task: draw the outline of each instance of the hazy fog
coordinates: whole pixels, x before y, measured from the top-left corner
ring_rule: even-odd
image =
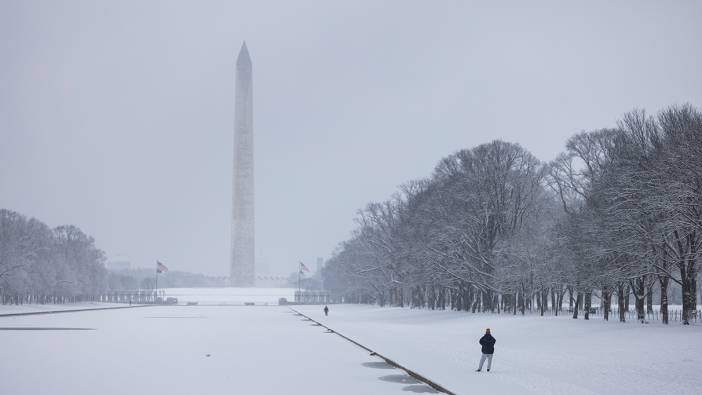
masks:
[[[259,271],[294,272],[298,260],[312,263],[317,256],[327,256],[352,228],[354,213],[368,201],[387,198],[403,181],[428,176],[441,156],[497,138],[519,142],[544,161],[559,153],[566,138],[579,130],[611,126],[622,113],[638,106],[654,112],[665,106],[687,102],[702,106],[702,3],[690,1],[664,2],[590,2],[565,6],[557,2],[535,2],[391,1],[301,2],[159,1],[0,1],[0,206],[42,219],[51,226],[72,222],[93,236],[109,257],[124,256],[137,266],[148,266],[158,258],[173,269],[219,274],[229,273],[233,123],[234,61],[242,41],[246,40],[253,60],[256,174],[257,256]]]

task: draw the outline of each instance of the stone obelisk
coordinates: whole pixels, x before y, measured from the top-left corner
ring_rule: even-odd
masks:
[[[239,53],[236,64],[235,89],[234,163],[233,182],[233,200],[231,254],[230,281],[232,286],[241,286],[246,287],[255,285],[255,231],[254,208],[254,162],[253,139],[253,105],[252,64],[245,41]]]

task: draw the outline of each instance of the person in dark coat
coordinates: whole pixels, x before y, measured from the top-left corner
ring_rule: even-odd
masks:
[[[487,328],[484,336],[480,337],[479,344],[483,347],[481,348],[482,354],[480,361],[479,368],[475,371],[480,372],[486,359],[488,360],[487,371],[489,372],[491,368],[491,364],[494,351],[494,344],[496,343],[496,339],[491,335],[489,327]]]
[[[328,306],[325,305],[324,309],[323,309],[326,317],[327,316],[328,316],[329,309]]]

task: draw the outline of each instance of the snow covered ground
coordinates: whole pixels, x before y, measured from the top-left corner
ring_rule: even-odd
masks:
[[[3,362],[0,366],[0,394],[17,395],[44,394],[88,395],[161,394],[175,395],[212,394],[401,394],[403,387],[427,392],[430,388],[414,382],[400,371],[391,369],[361,349],[293,314],[286,307],[208,306],[155,306],[142,308],[17,317],[0,317],[0,346]]]
[[[429,387],[390,367],[356,346],[295,315],[285,306],[199,306],[154,306],[142,308],[0,318],[0,345],[4,361],[0,366],[0,394],[169,394],[379,394],[433,392]],[[689,326],[627,323],[575,320],[565,317],[490,315],[348,305],[330,305],[330,316],[325,318],[320,306],[293,306],[298,310],[460,394],[699,394],[702,387],[702,325]],[[493,372],[474,373],[480,353],[477,341],[487,326],[497,339]]]
[[[89,309],[113,307],[124,307],[126,304],[106,303],[98,303],[87,302],[83,303],[53,304],[33,304],[11,305],[0,305],[0,314],[26,313],[48,311],[74,310],[83,309]]]
[[[295,306],[299,311],[460,394],[702,394],[702,325],[683,326],[678,323],[666,327],[657,323],[646,325],[599,320],[585,321],[562,317],[517,316],[384,308],[370,306],[332,305],[329,317],[325,317],[319,306]],[[480,355],[479,338],[488,326],[497,340],[492,372],[475,373]]]
[[[277,305],[279,298],[285,298],[289,301],[293,301],[295,289],[291,288],[170,288],[164,290],[167,297],[177,297],[180,305],[190,301],[202,304],[221,304],[242,305],[246,303]]]

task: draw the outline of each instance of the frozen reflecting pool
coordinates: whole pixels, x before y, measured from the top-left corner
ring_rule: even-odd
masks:
[[[379,380],[387,371],[367,368],[362,364],[379,361],[359,348],[294,315],[286,307],[202,306],[160,306],[128,309],[0,318],[0,347],[3,351],[5,361],[0,368],[0,393],[17,395],[50,393],[71,395],[146,394],[284,394],[376,394],[403,393],[401,385]],[[95,329],[77,331],[78,327]]]

